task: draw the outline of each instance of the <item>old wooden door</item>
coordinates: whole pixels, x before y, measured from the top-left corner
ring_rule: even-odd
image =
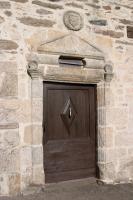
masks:
[[[43,141],[44,151],[44,163],[45,177],[46,183],[62,181],[74,179],[84,178],[91,177],[95,177],[96,173],[96,155],[95,151],[96,119],[96,87],[93,85],[82,85],[68,84],[46,83],[44,81],[44,137]]]

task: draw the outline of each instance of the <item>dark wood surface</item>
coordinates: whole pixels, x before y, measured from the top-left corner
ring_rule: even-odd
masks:
[[[96,144],[95,140],[96,134],[96,89],[95,85],[88,85],[90,86],[82,85],[67,84],[47,83],[44,82],[44,127],[45,125],[43,142],[44,144],[44,163],[45,177],[46,183],[63,181],[68,180],[83,178],[91,177],[95,177],[96,173]]]

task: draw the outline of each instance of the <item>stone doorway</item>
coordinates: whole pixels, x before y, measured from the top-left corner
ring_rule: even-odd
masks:
[[[28,62],[29,62],[27,70],[28,73],[31,77],[31,89],[32,111],[32,125],[34,134],[38,135],[38,130],[33,128],[37,125],[41,131],[42,136],[43,138],[43,103],[46,99],[43,99],[43,81],[59,82],[64,83],[87,84],[97,84],[97,111],[98,115],[97,124],[97,144],[98,164],[98,168],[100,173],[100,179],[107,182],[108,176],[108,170],[106,163],[106,149],[104,145],[106,140],[106,133],[107,127],[106,123],[107,107],[106,103],[107,93],[105,92],[109,91],[110,84],[113,74],[111,65],[105,62],[105,59],[103,53],[84,38],[83,38],[77,34],[72,33],[68,34],[60,32],[60,33],[53,32],[51,33],[47,32],[47,37],[40,37],[41,39],[36,46],[34,51],[28,57]],[[36,146],[33,145],[33,159],[38,155],[42,155],[41,156],[40,160],[34,163],[34,159],[33,162],[33,183],[45,184],[45,172],[43,172],[43,149],[42,142],[40,145]],[[70,57],[76,60],[80,58],[80,64],[76,66],[71,65],[68,61],[62,64],[60,61],[61,57]],[[41,38],[47,38],[45,41]],[[39,175],[40,179],[39,178],[35,175]],[[45,33],[41,33],[42,35]],[[41,178],[44,177],[44,179]]]

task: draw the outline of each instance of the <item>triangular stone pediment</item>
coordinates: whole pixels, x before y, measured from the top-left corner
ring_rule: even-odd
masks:
[[[87,41],[81,38],[76,35],[72,34],[70,34],[61,37],[42,44],[37,49],[39,53],[46,53],[63,55],[70,55],[84,57],[98,57],[103,58],[103,54],[99,49],[95,47]]]

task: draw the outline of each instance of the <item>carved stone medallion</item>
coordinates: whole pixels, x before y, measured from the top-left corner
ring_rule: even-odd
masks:
[[[76,31],[80,30],[83,26],[83,20],[79,13],[74,11],[68,11],[64,14],[64,18],[63,18],[65,26],[69,29],[72,30]]]

